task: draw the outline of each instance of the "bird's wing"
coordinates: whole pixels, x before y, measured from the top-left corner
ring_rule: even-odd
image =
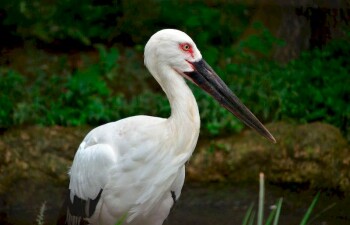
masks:
[[[89,145],[85,139],[81,144],[74,158],[73,164],[70,170],[70,179],[69,190],[70,192],[67,216],[68,224],[75,224],[71,221],[77,221],[83,218],[90,217],[94,212],[102,192],[109,179],[108,172],[116,162],[117,158],[115,153],[110,145],[106,144],[95,144]]]
[[[127,221],[129,222],[138,216],[144,214],[146,217],[148,213],[151,212],[164,197],[164,195],[168,195],[167,191],[172,192],[171,188],[175,181],[179,173],[179,169],[188,159],[187,155],[183,154],[172,159],[169,155],[169,159],[162,161],[159,163],[153,163],[153,175],[151,171],[146,177],[150,177],[149,182],[150,185],[147,186],[147,189],[144,189],[142,194],[138,198],[133,208],[131,208],[129,216]],[[160,174],[155,174],[158,170]]]
[[[76,154],[71,168],[69,173],[70,175],[70,182],[69,189],[72,190],[70,197],[73,202],[73,194],[83,199],[95,199],[99,192],[105,185],[108,181],[109,177],[107,176],[108,172],[112,166],[116,163],[117,158],[115,153],[110,145],[106,144],[95,144],[90,146],[86,146],[85,140],[80,146]]]
[[[180,147],[173,143],[173,132],[165,127],[166,119],[143,116],[136,116],[101,126],[90,132],[77,151],[70,173],[70,200],[75,206],[85,209],[80,214],[82,219],[90,216],[91,207],[96,207],[99,196],[103,201],[103,207],[107,209],[99,216],[118,218],[127,214],[127,222],[142,218],[146,218],[159,207],[161,202],[174,191],[178,198],[183,182],[183,166],[190,156],[191,153],[174,151]],[[85,208],[89,204],[89,211]],[[94,214],[91,219],[96,219]],[[81,204],[74,202],[83,202]]]
[[[133,204],[128,206],[127,213],[127,222],[129,223],[139,217],[145,217],[149,216],[149,213],[155,210],[166,196],[171,194],[173,190],[175,194],[179,195],[183,184],[182,167],[188,159],[188,155],[183,154],[176,156],[169,154],[158,152],[158,154],[151,154],[143,159],[142,166],[145,162],[148,167],[139,166],[141,161],[137,160],[129,159],[122,160],[118,166],[113,168],[111,180],[107,185],[106,190],[115,190],[118,192],[123,192],[128,198],[133,198]],[[117,209],[118,204],[111,208]],[[119,205],[119,208],[124,206]],[[117,204],[117,200],[114,202]],[[181,174],[178,179],[179,174]]]
[[[113,139],[116,144],[118,152],[118,161],[112,168],[110,172],[111,177],[106,186],[103,196],[104,202],[109,208],[114,210],[115,215],[123,215],[127,212],[127,223],[137,218],[146,217],[159,206],[158,204],[164,199],[166,195],[170,195],[171,191],[175,191],[178,196],[183,183],[183,177],[176,181],[178,174],[182,174],[182,167],[191,155],[188,153],[176,153],[175,148],[179,147],[174,143],[172,130],[167,128],[165,119],[143,116],[136,116],[119,121],[113,124],[114,130]],[[171,189],[175,181],[176,185],[173,190]]]
[[[180,197],[182,188],[184,184],[185,176],[185,165],[183,165],[179,170],[176,178],[171,187],[172,195],[174,202],[176,202],[179,198]]]

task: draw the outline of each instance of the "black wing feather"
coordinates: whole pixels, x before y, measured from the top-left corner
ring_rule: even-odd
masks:
[[[61,208],[59,217],[57,221],[57,225],[82,225],[89,224],[83,219],[88,218],[92,216],[96,209],[97,204],[100,199],[103,189],[101,189],[99,193],[95,199],[91,199],[85,200],[80,198],[76,196],[74,196],[73,202],[71,202],[70,197],[70,191],[69,188],[66,194],[65,200]]]

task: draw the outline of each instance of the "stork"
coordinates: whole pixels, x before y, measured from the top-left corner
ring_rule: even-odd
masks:
[[[154,34],[146,44],[144,54],[144,64],[160,85],[168,98],[171,108],[171,114],[169,118],[161,118],[142,115],[127,118],[100,126],[89,132],[80,145],[76,153],[69,173],[70,177],[69,190],[66,207],[66,223],[70,225],[81,224],[85,219],[89,224],[98,225],[114,225],[120,220],[126,225],[162,225],[174,203],[178,200],[184,183],[185,173],[185,164],[191,156],[195,148],[199,134],[200,126],[200,119],[197,103],[185,80],[192,82],[214,97],[219,103],[250,127],[274,143],[274,138],[262,124],[225,84],[208,64],[204,60],[192,39],[182,31],[171,29],[164,29]]]

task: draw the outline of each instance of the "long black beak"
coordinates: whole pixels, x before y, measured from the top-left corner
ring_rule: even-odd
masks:
[[[203,60],[203,59],[197,62],[188,62],[193,65],[194,71],[184,73],[188,79],[200,87],[215,98],[219,103],[247,125],[248,126],[254,129],[263,136],[276,144],[276,141],[274,137],[246,106],[241,102],[238,98],[227,86],[222,80],[208,64]]]

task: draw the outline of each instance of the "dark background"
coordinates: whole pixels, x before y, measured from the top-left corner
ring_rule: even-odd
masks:
[[[269,206],[276,203],[278,197],[285,196],[281,224],[296,224],[305,213],[317,190],[321,189],[323,193],[313,215],[326,214],[317,218],[313,224],[349,224],[349,197],[350,85],[350,1],[283,0],[237,1],[212,0],[196,1],[151,0],[145,1],[45,0],[41,1],[1,0],[0,6],[0,224],[32,224],[45,200],[47,221],[53,224],[62,199],[60,195],[68,185],[67,172],[80,141],[91,128],[112,121],[139,114],[168,117],[171,111],[168,102],[159,86],[143,65],[143,48],[150,36],[162,28],[178,28],[192,37],[206,60],[245,104],[261,119],[279,140],[274,146],[249,130],[209,96],[194,85],[190,85],[198,102],[201,116],[201,131],[199,144],[189,164],[186,185],[178,207],[166,223],[171,224],[227,224],[240,223],[248,207],[258,194],[257,174],[264,170],[269,184],[267,196]],[[243,181],[254,181],[247,185]]]

